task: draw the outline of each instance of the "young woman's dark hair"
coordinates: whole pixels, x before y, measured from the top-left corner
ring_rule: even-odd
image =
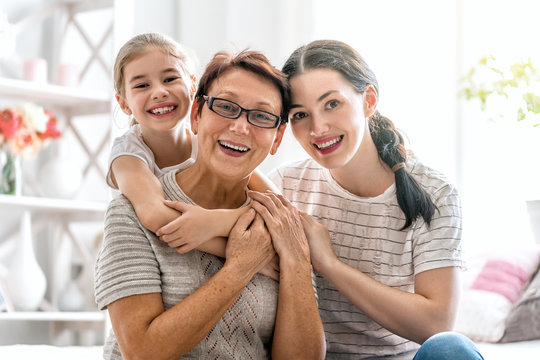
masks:
[[[405,149],[403,137],[395,127],[392,121],[375,111],[368,121],[371,136],[375,144],[380,158],[394,171],[395,177],[397,199],[400,207],[405,215],[406,219],[403,229],[408,228],[420,215],[429,226],[436,207],[427,193],[406,170],[403,165],[407,162],[407,150]],[[311,69],[325,68],[337,71],[347,79],[359,93],[363,93],[368,85],[372,85],[378,96],[379,92],[378,82],[374,74],[367,64],[357,51],[343,42],[332,40],[318,40],[297,49],[288,59],[282,69],[289,79]]]
[[[199,102],[199,112],[204,104],[203,97],[208,91],[214,81],[228,71],[237,68],[244,69],[260,76],[272,82],[278,89],[280,93],[282,101],[282,107],[280,116],[282,124],[288,121],[287,115],[290,104],[290,88],[286,75],[271,65],[268,59],[262,53],[255,51],[245,50],[236,54],[225,52],[217,52],[207,66],[205,71],[200,80],[198,89],[194,98]]]

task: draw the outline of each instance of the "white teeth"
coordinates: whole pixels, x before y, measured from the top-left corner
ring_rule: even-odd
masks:
[[[334,139],[321,144],[315,144],[315,146],[319,149],[325,149],[341,141],[343,137],[341,136]]]
[[[248,151],[250,149],[247,147],[245,147],[233,145],[220,140],[219,143],[223,146],[229,148],[230,148],[237,151],[244,152]]]
[[[156,108],[151,110],[151,113],[156,114],[162,115],[163,114],[168,113],[174,110],[175,107],[173,106],[169,106],[171,107],[166,107]]]

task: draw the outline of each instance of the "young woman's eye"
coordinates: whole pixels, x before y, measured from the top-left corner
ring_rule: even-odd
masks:
[[[303,112],[297,112],[290,115],[290,119],[294,121],[300,120],[308,116],[307,113]]]
[[[336,108],[339,104],[339,101],[335,100],[330,100],[330,101],[326,103],[326,108],[328,109],[332,109]]]

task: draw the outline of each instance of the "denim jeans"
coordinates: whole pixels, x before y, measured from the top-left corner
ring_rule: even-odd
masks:
[[[472,341],[465,336],[454,332],[443,332],[433,336],[424,342],[412,360],[483,360],[482,356]]]

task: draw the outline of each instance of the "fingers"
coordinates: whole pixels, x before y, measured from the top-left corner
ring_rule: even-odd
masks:
[[[240,216],[237,221],[233,229],[235,228],[239,228],[243,230],[246,230],[250,225],[256,217],[256,213],[254,209],[249,209],[249,210]]]
[[[279,212],[279,209],[283,207],[283,203],[274,193],[270,192],[262,193],[252,191],[248,191],[249,195],[252,199],[256,200],[262,204],[268,209],[271,214],[275,214]]]
[[[180,201],[178,201],[164,200],[164,204],[170,207],[183,213],[187,211],[194,206]]]
[[[163,226],[159,229],[156,231],[156,235],[160,237],[164,236],[165,235],[169,235],[173,233],[177,230],[180,229],[181,215],[174,220]]]

